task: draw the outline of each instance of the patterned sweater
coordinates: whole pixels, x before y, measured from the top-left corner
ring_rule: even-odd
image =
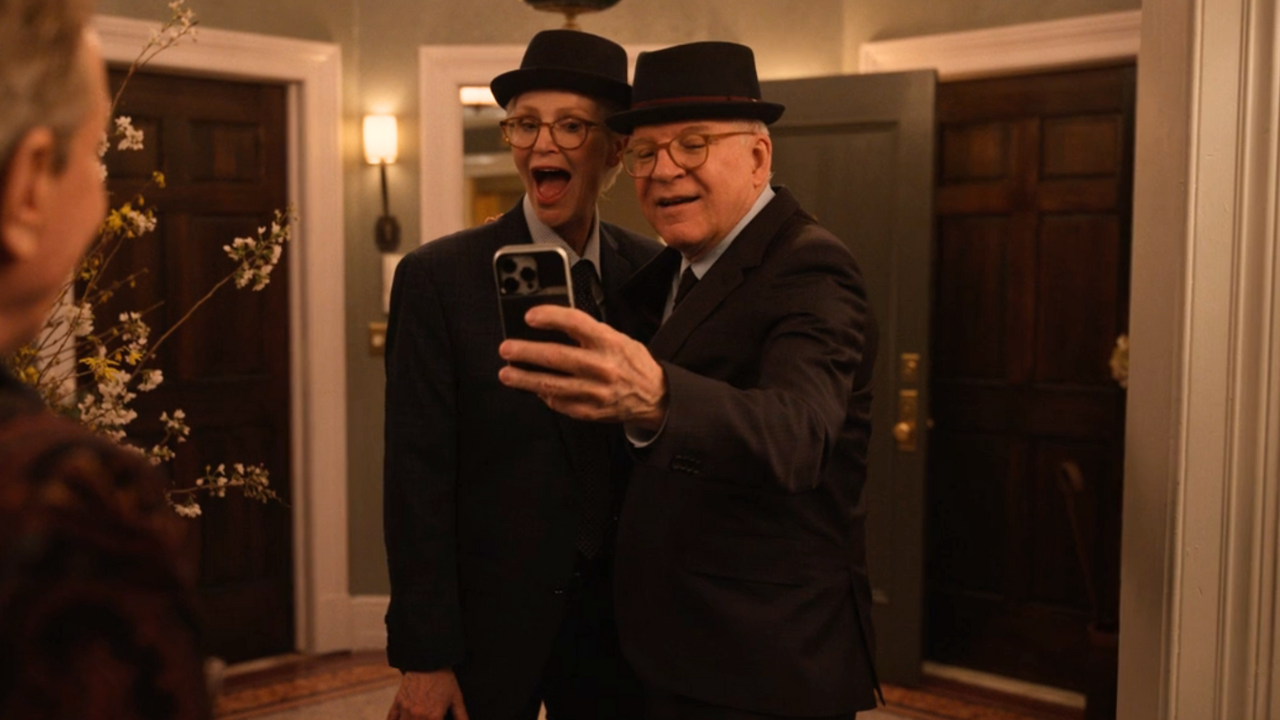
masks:
[[[179,558],[178,543],[182,528],[166,503],[159,479],[146,459],[45,410],[38,397],[0,368],[0,719],[197,719],[209,717],[191,578]]]

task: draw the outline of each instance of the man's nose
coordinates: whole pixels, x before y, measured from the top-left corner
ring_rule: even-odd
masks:
[[[655,165],[651,177],[655,179],[664,181],[678,177],[686,171],[675,163],[670,151],[669,145],[658,150],[655,159]]]

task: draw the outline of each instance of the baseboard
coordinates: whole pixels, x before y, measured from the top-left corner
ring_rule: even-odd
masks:
[[[923,674],[927,680],[933,679],[986,690],[1006,696],[1023,698],[1033,702],[1075,710],[1085,710],[1086,700],[1084,695],[1077,692],[1034,683],[966,668],[952,666],[926,661],[923,665]]]
[[[353,650],[386,649],[386,640],[385,616],[389,603],[389,596],[377,595],[358,595],[351,597],[351,634]]]

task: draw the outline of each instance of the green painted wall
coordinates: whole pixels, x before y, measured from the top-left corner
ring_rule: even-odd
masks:
[[[367,323],[381,319],[380,259],[372,245],[372,230],[379,208],[377,177],[360,157],[359,123],[363,114],[377,109],[401,116],[401,161],[388,170],[392,210],[402,222],[404,248],[419,244],[417,136],[417,48],[422,45],[469,44],[522,44],[537,31],[561,26],[560,18],[536,12],[513,0],[187,0],[204,27],[269,34],[337,43],[343,47],[346,216],[346,329],[348,341],[350,584],[352,594],[384,594],[389,590],[382,550],[381,483],[383,380],[381,361],[366,352]],[[770,79],[840,73],[860,42],[1137,8],[1136,0],[813,0],[624,0],[607,12],[579,18],[583,28],[627,44],[671,44],[707,39],[730,40],[753,46],[761,76]],[[102,14],[159,20],[168,16],[166,0],[97,0]]]

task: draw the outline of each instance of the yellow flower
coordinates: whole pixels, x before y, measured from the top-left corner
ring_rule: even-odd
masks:
[[[89,368],[97,380],[103,380],[112,378],[116,373],[117,362],[107,357],[88,357],[80,359],[80,362]]]
[[[123,212],[129,208],[128,203],[120,209],[112,209],[108,214],[103,224],[104,232],[119,232],[123,230],[125,226]]]

